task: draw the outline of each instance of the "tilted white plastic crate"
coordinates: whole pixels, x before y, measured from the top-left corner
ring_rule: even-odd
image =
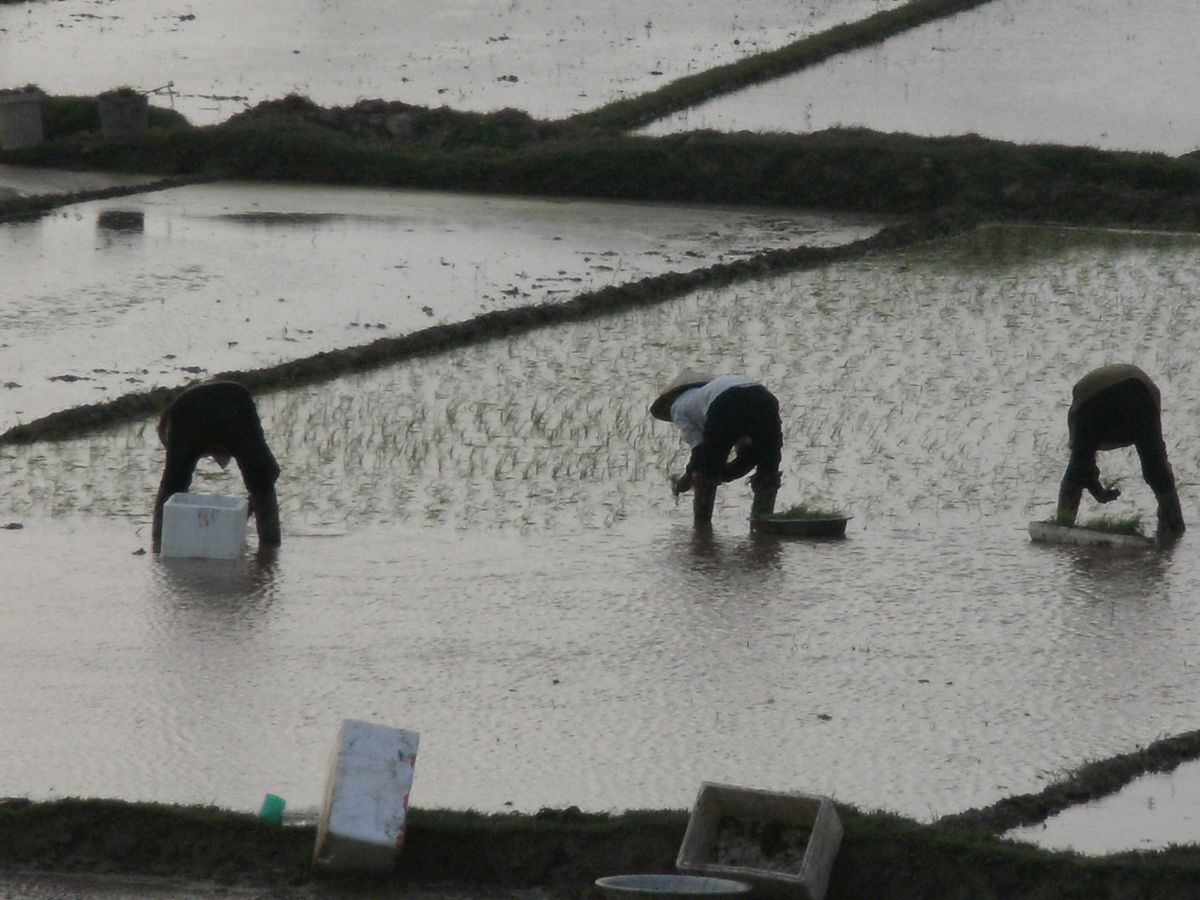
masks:
[[[313,864],[329,870],[385,871],[391,868],[402,845],[419,739],[419,732],[346,719],[342,724],[331,760],[322,812],[319,820]]]
[[[844,830],[831,800],[824,796],[794,793],[778,793],[707,782],[702,784],[677,857],[676,866],[681,872],[745,881],[754,885],[757,894],[768,896],[786,896],[803,900],[823,900]],[[797,860],[773,865],[769,854],[754,846],[752,855],[759,861],[722,861],[718,850],[723,824],[735,822],[769,826],[780,837],[799,843],[797,836],[804,836],[803,848],[790,848],[800,853]]]
[[[186,493],[174,493],[165,503],[163,509],[163,526],[160,549],[161,556],[194,558],[233,559],[244,553],[248,513],[248,501],[243,497],[231,497]]]

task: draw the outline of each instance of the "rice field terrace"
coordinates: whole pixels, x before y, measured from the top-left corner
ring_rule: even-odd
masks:
[[[213,571],[139,556],[161,457],[149,419],[84,438],[6,448],[11,548],[37,563],[12,574],[17,602],[6,611],[8,678],[41,684],[30,703],[11,707],[7,729],[39,752],[8,754],[4,778],[42,796],[82,793],[245,806],[266,781],[300,808],[316,803],[330,721],[349,711],[426,730],[432,742],[418,775],[421,804],[488,809],[621,805],[631,786],[644,804],[681,806],[703,778],[799,786],[923,819],[1041,788],[1072,767],[1190,728],[1193,614],[1189,602],[1200,568],[1186,540],[1170,555],[1128,560],[1032,547],[1021,526],[1050,513],[1065,457],[1065,401],[1075,373],[1112,353],[1136,354],[1161,381],[1168,441],[1187,510],[1198,502],[1187,419],[1200,400],[1189,299],[1197,276],[1193,237],[1132,232],[995,228],[918,249],[691,295],[622,317],[557,327],[261,398],[265,427],[286,471],[281,489],[286,544],[276,563]],[[835,505],[855,515],[846,541],[830,546],[762,539],[747,533],[748,489],[722,488],[713,539],[696,543],[687,506],[672,501],[666,479],[685,459],[675,434],[645,413],[655,388],[680,358],[702,356],[720,369],[760,372],[784,402],[786,447],[782,501]],[[86,648],[114,705],[141,712],[71,719],[92,748],[88,765],[67,765],[62,721],[95,677],[59,668]],[[1132,453],[1111,453],[1103,471],[1125,487],[1115,513],[1150,513]],[[501,772],[483,762],[497,742],[521,745],[536,733],[539,747]],[[203,469],[199,490],[237,494],[236,475]],[[852,751],[886,734],[891,748],[886,768]],[[575,760],[599,743],[608,748],[582,778]],[[692,699],[684,721],[673,709],[684,692]],[[205,748],[223,746],[219,767]]]
[[[1164,432],[1187,520],[1198,505],[1200,138],[1188,101],[1194,5],[990,0],[664,6],[657,10],[453,0],[412,23],[403,54],[382,4],[307,4],[290,20],[221,3],[192,13],[147,0],[102,8],[63,2],[0,4],[0,86],[35,82],[48,91],[44,145],[0,152],[0,170],[122,173],[128,184],[40,194],[35,178],[0,193],[0,239],[21,280],[0,304],[16,333],[1,346],[6,605],[0,613],[0,784],[35,801],[94,796],[252,810],[268,790],[315,814],[336,723],[355,716],[423,732],[413,804],[486,813],[686,807],[701,780],[827,794],[857,810],[1029,839],[1052,814],[1196,755],[1199,554],[1190,534],[1170,551],[1121,554],[1031,544],[1025,526],[1050,517],[1066,458],[1066,410],[1075,378],[1100,363],[1135,361],[1162,387]],[[219,566],[149,554],[149,510],[163,461],[153,426],[159,409],[187,380],[230,371],[255,387],[269,442],[281,463],[282,551]],[[668,487],[687,459],[675,431],[646,413],[655,392],[683,365],[750,374],[769,386],[784,406],[783,509],[800,504],[852,514],[845,541],[794,541],[750,532],[745,484],[720,489],[713,534],[699,534]],[[150,128],[136,141],[104,140],[94,92],[105,81],[151,92]],[[1102,475],[1123,492],[1106,516],[1152,523],[1155,504],[1131,449],[1101,455]],[[241,494],[237,473],[202,466],[195,490]],[[196,63],[218,44],[229,52],[218,73]],[[1010,875],[1039,854],[996,863]]]

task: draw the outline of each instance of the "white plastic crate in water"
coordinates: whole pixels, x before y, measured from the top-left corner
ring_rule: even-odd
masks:
[[[345,720],[340,729],[331,761],[313,857],[314,864],[329,870],[386,871],[391,868],[402,845],[420,733],[353,720]]]
[[[163,509],[163,526],[160,551],[162,556],[221,559],[233,559],[241,556],[244,551],[248,512],[248,500],[241,498],[185,493],[175,493],[167,500]]]

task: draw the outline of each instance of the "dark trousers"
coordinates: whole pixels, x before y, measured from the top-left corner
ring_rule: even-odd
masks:
[[[1072,415],[1069,422],[1071,454],[1063,482],[1092,490],[1100,488],[1096,454],[1099,449],[1134,445],[1138,453],[1144,479],[1156,494],[1175,490],[1175,481],[1168,459],[1162,433],[1160,411],[1149,389],[1140,380],[1130,379],[1108,388],[1085,401]]]
[[[715,398],[708,410],[701,443],[692,450],[687,470],[723,482],[732,481],[757,468],[756,476],[762,477],[778,473],[781,461],[782,433],[778,401],[772,393],[759,384],[728,388]],[[749,438],[749,447],[741,448],[733,461],[728,460],[731,451],[742,438]]]

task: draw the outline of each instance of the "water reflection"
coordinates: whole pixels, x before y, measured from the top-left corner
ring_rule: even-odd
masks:
[[[1071,578],[1066,587],[1067,597],[1075,596],[1088,601],[1140,600],[1147,598],[1161,589],[1163,580],[1169,570],[1174,548],[1169,547],[1160,551],[1151,547],[1114,552],[1112,548],[1096,548],[1080,547],[1067,550],[1070,561]]]
[[[106,209],[97,213],[97,228],[102,231],[109,231],[136,234],[141,234],[144,230],[145,225],[144,212],[140,210],[114,209]]]
[[[244,623],[265,613],[274,600],[279,557],[273,553],[260,553],[253,557],[225,560],[160,557],[154,560],[154,586],[157,595],[168,600],[173,607],[183,612],[234,624]]]
[[[706,574],[721,573],[727,575],[732,572],[751,573],[758,569],[778,568],[781,563],[781,541],[778,537],[757,533],[748,528],[745,535],[720,535],[712,528],[680,528],[688,532],[688,548],[694,569]]]

